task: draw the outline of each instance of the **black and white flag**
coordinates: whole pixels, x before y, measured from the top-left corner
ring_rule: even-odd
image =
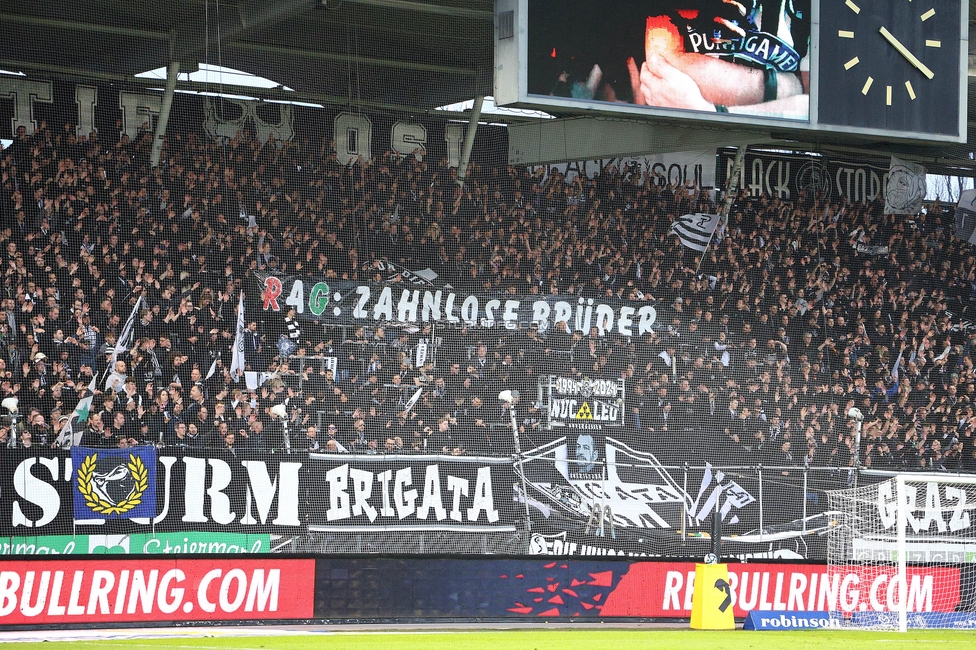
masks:
[[[129,317],[123,327],[122,331],[117,338],[107,370],[107,374],[111,374],[115,369],[115,365],[121,352],[127,350],[131,343],[133,327],[139,315],[139,311],[142,304],[143,298],[140,296],[137,300]]]
[[[671,227],[671,233],[677,235],[682,245],[699,252],[705,252],[720,222],[720,215],[714,215],[697,213],[695,214],[687,214],[676,218]]]
[[[955,212],[953,233],[955,237],[971,244],[976,244],[976,190],[966,190],[961,193]]]
[[[914,215],[920,213],[927,192],[926,171],[923,166],[902,160],[892,155],[888,178],[885,188],[885,214],[893,214]]]
[[[235,382],[239,382],[240,378],[244,373],[246,365],[244,350],[244,334],[246,329],[246,325],[244,313],[244,296],[242,292],[239,299],[239,304],[237,316],[236,332],[230,369],[231,376]]]
[[[419,388],[410,399],[406,403],[404,406],[403,413],[407,415],[413,407],[419,400],[423,392],[423,388]]]
[[[61,430],[55,443],[55,447],[67,449],[79,445],[85,428],[84,426],[88,419],[97,383],[97,378],[93,377],[89,385],[81,391],[79,400],[72,414],[68,418]]]

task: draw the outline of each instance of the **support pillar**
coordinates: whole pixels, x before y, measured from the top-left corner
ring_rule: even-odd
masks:
[[[151,167],[156,169],[159,165],[163,142],[167,128],[180,67],[179,60],[171,61],[167,70],[167,77],[165,91],[162,100],[153,141],[151,156]]]
[[[457,182],[460,186],[464,184],[471,153],[480,118],[481,112],[483,106],[484,96],[477,96],[474,101],[468,127],[465,133],[465,139],[463,145],[462,153],[457,176]]]

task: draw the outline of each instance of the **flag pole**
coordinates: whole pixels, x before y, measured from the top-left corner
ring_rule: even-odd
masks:
[[[720,230],[723,219],[727,222],[742,171],[747,145],[741,145],[737,149],[730,175],[727,181],[725,196],[722,208],[719,214],[719,222],[713,230],[710,235],[704,251],[703,251],[696,269],[695,274],[696,276],[699,272],[716,231]]]

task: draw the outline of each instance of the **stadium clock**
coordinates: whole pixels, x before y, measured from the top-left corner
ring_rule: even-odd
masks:
[[[961,72],[961,8],[958,0],[820,0],[819,123],[931,134],[956,134],[959,127]]]

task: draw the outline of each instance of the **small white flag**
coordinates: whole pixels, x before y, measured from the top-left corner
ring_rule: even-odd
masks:
[[[232,359],[230,367],[230,373],[235,382],[239,382],[246,365],[244,350],[244,335],[246,328],[244,312],[244,296],[242,292],[239,301],[239,305],[237,319],[237,326],[232,355]]]
[[[419,400],[423,392],[423,388],[418,388],[414,394],[408,401],[405,405],[403,413],[408,413]]]
[[[276,373],[272,373],[252,371],[247,371],[243,373],[246,385],[248,390],[255,390],[265,384],[267,381],[276,377]]]

